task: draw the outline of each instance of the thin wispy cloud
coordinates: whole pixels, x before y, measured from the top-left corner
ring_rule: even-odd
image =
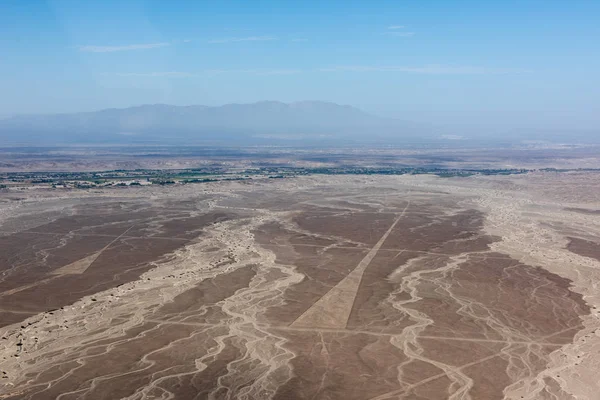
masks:
[[[415,35],[415,32],[409,31],[404,31],[405,26],[401,25],[391,25],[387,27],[387,31],[384,33],[391,36],[400,37],[411,37]]]
[[[223,74],[244,74],[264,76],[275,75],[290,75],[304,72],[299,69],[208,69],[194,72],[176,71],[139,72],[130,72],[107,74],[103,75],[112,75],[120,77],[154,78],[180,78],[207,77]]]
[[[263,76],[272,75],[287,75],[298,74],[304,71],[300,69],[276,69],[262,68],[260,69],[220,69],[206,70],[200,71],[195,74],[197,76],[202,76],[220,74],[240,74],[259,75]]]
[[[262,70],[248,71],[252,73],[253,73],[257,75],[290,75],[302,73],[304,71],[297,69],[274,69],[270,70]]]
[[[415,35],[415,32],[408,32],[394,31],[390,31],[391,32],[386,32],[387,35],[398,37],[411,37]]]
[[[354,65],[350,66],[339,66],[317,69],[322,72],[395,72],[421,74],[444,75],[472,75],[495,74],[526,73],[531,72],[530,70],[514,68],[498,68],[471,66],[428,65],[424,66],[361,66]]]
[[[269,41],[276,40],[276,38],[272,36],[251,36],[247,37],[234,37],[215,39],[208,40],[208,43],[215,44],[225,43],[240,42],[244,42],[265,41]]]
[[[172,45],[171,43],[165,42],[158,43],[136,44],[127,45],[113,46],[84,45],[77,46],[78,50],[84,52],[91,52],[98,53],[113,52],[126,51],[139,50],[152,49],[164,47]]]
[[[196,75],[188,72],[172,71],[165,71],[163,72],[140,72],[120,73],[116,73],[115,76],[126,77],[192,77]]]
[[[309,39],[301,38],[295,38],[290,40],[293,42],[307,42],[308,40]]]
[[[501,68],[474,66],[438,65],[412,66],[352,65],[347,65],[308,69],[280,68],[240,69],[209,69],[191,72],[179,71],[135,72],[104,74],[122,77],[141,78],[191,78],[198,77],[203,78],[226,74],[240,74],[262,76],[291,75],[315,72],[331,73],[338,72],[373,73],[401,73],[418,74],[441,75],[482,75],[505,74],[532,73],[532,70],[517,68]]]

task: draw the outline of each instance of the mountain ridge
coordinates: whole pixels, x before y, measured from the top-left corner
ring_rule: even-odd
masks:
[[[181,106],[165,104],[145,104],[123,108],[110,108],[92,111],[74,113],[18,115],[0,120],[0,140],[7,142],[50,142],[73,143],[101,142],[112,143],[151,141],[164,142],[238,140],[245,142],[261,142],[276,137],[280,140],[318,140],[358,140],[368,133],[369,139],[409,134],[410,123],[374,116],[355,107],[322,101],[300,101],[289,103],[277,101],[261,101],[253,103],[233,103],[216,106],[195,105]]]

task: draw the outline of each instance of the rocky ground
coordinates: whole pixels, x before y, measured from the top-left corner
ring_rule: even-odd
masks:
[[[321,176],[253,182],[219,182],[168,188],[154,187],[68,192],[36,190],[0,193],[0,397],[14,399],[269,399],[594,399],[599,391],[600,309],[600,174],[592,173],[539,173],[512,176],[449,178],[426,176]]]

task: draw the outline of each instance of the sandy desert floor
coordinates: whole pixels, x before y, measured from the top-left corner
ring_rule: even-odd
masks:
[[[175,187],[151,187],[70,192],[35,190],[0,194],[0,399],[386,399],[598,399],[600,379],[600,173],[537,173],[512,176],[445,178],[430,176],[322,176],[252,182],[222,182]]]

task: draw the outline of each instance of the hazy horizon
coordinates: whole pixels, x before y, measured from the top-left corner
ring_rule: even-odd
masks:
[[[6,118],[0,118],[0,141],[7,145],[99,143],[130,144],[158,143],[163,144],[209,144],[222,146],[234,143],[239,146],[256,145],[326,146],[347,145],[402,145],[457,146],[516,145],[540,142],[571,144],[598,144],[600,139],[597,130],[555,129],[509,129],[501,127],[451,126],[379,117],[352,106],[320,101],[306,101],[287,103],[276,101],[262,101],[253,103],[235,103],[218,106],[194,105],[180,106],[165,104],[149,104],[123,108],[111,108],[88,112],[51,114],[27,114]]]
[[[403,399],[437,400],[514,399],[598,400],[600,389],[600,103],[600,0],[545,1],[425,0],[194,0],[0,0],[0,399],[326,400]]]
[[[0,63],[0,116],[81,112],[159,103],[178,105],[200,104],[209,106],[270,100],[283,101],[317,100],[351,105],[376,116],[439,125],[502,129],[528,129],[595,130],[600,126],[600,116],[596,113],[600,65],[596,42],[600,32],[595,16],[600,15],[600,2],[553,2],[531,1],[510,5],[475,1],[408,3],[386,2],[264,2],[256,4],[236,2],[168,4],[154,1],[104,2],[43,1],[29,2],[8,1],[0,5],[0,50],[8,62]]]

